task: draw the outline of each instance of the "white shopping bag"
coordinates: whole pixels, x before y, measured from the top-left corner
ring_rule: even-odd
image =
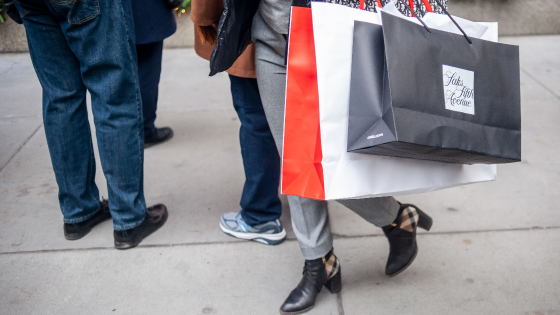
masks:
[[[289,46],[288,55],[287,94],[282,179],[282,193],[317,199],[331,200],[388,196],[426,192],[478,182],[496,180],[496,165],[463,165],[352,153],[347,152],[348,115],[354,21],[360,21],[381,24],[380,14],[351,8],[335,4],[312,2],[312,28],[316,66],[316,78],[318,94],[318,134],[303,133],[297,134],[298,124],[302,123],[305,112],[301,111],[302,102],[290,101],[289,95],[292,89],[300,91],[306,87],[296,86],[290,81],[295,75],[291,76],[291,65],[299,66],[297,58],[291,58],[290,51],[296,50]],[[298,141],[304,142],[306,137],[315,144],[314,151],[308,154],[309,166],[307,167],[295,159]],[[468,27],[469,21],[463,20],[461,25],[469,29],[469,35],[479,37],[487,32],[487,26]],[[430,27],[443,30],[449,27],[448,23],[443,23],[439,17],[428,17],[425,22]],[[299,116],[292,114],[297,108]],[[387,10],[392,8],[388,3]]]

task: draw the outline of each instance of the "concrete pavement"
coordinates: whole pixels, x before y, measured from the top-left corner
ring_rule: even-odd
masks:
[[[192,49],[164,50],[164,57],[157,126],[172,126],[176,136],[168,143],[148,149],[145,154],[145,190],[148,204],[163,202],[169,207],[170,218],[164,227],[132,251],[116,251],[113,246],[111,222],[104,222],[81,240],[71,242],[64,239],[56,187],[41,120],[41,89],[27,54],[2,54],[0,60],[0,314],[278,314],[278,308],[300,279],[303,260],[292,231],[286,201],[282,220],[288,231],[288,241],[273,247],[234,239],[222,233],[218,226],[219,216],[224,212],[237,210],[244,177],[237,135],[239,122],[232,107],[227,75],[221,74],[209,79],[207,62],[197,57]],[[331,226],[335,236],[335,250],[342,263],[343,291],[335,296],[323,289],[312,314],[560,314],[560,208],[557,204],[560,196],[560,123],[560,62],[557,57],[560,46],[560,35],[527,37],[503,37],[502,42],[520,45],[523,125],[523,162],[498,166],[498,181],[403,197],[398,200],[417,204],[434,218],[433,232],[421,234],[418,239],[420,251],[415,262],[407,271],[395,278],[385,278],[383,271],[389,247],[381,231],[337,203],[330,203]],[[98,159],[97,182],[103,196],[108,196]]]

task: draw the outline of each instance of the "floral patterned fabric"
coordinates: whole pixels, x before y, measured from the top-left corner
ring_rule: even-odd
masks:
[[[325,2],[338,4],[358,9],[360,5],[360,0],[326,0]],[[407,16],[411,16],[409,6],[409,0],[394,0],[396,6],[403,14]],[[426,13],[426,9],[422,1],[423,0],[413,0],[414,4],[414,12],[420,12],[420,16],[422,16]],[[364,9],[372,12],[376,12],[377,2],[376,0],[364,0]],[[442,9],[435,0],[428,0],[435,14],[436,13],[442,14],[444,13]],[[440,3],[445,6],[445,9],[447,9],[448,0],[439,0]],[[381,3],[384,3],[388,0],[380,0]]]

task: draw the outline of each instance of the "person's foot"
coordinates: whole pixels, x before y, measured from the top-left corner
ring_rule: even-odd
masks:
[[[171,128],[167,127],[162,127],[164,128],[156,128],[153,134],[145,138],[144,144],[144,148],[146,148],[165,142],[169,140],[173,137],[173,131]]]
[[[342,288],[340,263],[338,259],[331,250],[326,256],[318,259],[305,261],[303,276],[297,287],[293,290],[280,308],[281,315],[296,315],[304,313],[312,309],[314,306],[316,298],[324,285],[331,293],[336,293],[340,292]]]
[[[98,224],[102,222],[111,218],[111,216],[107,200],[102,200],[97,213],[93,216],[85,221],[77,223],[65,223],[63,228],[65,237],[68,240],[77,240],[83,237],[90,232],[93,227]]]
[[[165,223],[168,217],[167,209],[163,204],[159,204],[146,209],[146,218],[140,225],[132,229],[124,230],[114,230],[114,238],[115,248],[120,249],[128,249],[137,246],[143,239],[157,230]]]
[[[240,213],[231,212],[223,214],[220,220],[220,227],[224,233],[237,238],[256,241],[268,245],[275,245],[280,243],[285,239],[286,233],[279,219],[251,226],[246,223]]]
[[[418,249],[416,238],[417,226],[429,231],[433,222],[432,218],[415,206],[410,204],[401,204],[396,220],[391,224],[382,228],[389,241],[390,247],[390,251],[386,267],[386,275],[390,277],[398,275],[411,265],[417,255]]]

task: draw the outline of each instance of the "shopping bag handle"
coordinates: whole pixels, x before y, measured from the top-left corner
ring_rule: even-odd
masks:
[[[451,20],[457,27],[462,33],[466,39],[469,43],[470,44],[472,44],[472,40],[469,37],[459,25],[455,20],[448,12],[445,8],[441,3],[440,0],[435,0],[437,4],[441,7],[444,12]]]
[[[359,6],[360,10],[364,10],[365,8],[365,0],[360,0],[359,2]],[[382,8],[383,6],[382,0],[376,0],[376,2],[379,8]]]
[[[429,12],[433,12],[433,10],[428,0],[422,0],[422,2],[424,5],[428,13]],[[414,12],[414,8],[415,2],[417,6],[420,7],[420,5],[418,5],[418,0],[408,0],[409,2],[409,6],[412,10],[413,14]]]
[[[418,15],[414,14],[414,11],[409,7],[408,7],[405,2],[405,6],[404,7],[407,11],[409,13],[414,17],[419,20],[424,27],[430,34],[432,33],[430,29],[425,23]],[[396,0],[397,3],[400,0]]]
[[[451,20],[461,32],[469,43],[470,44],[472,44],[472,40],[469,37],[464,31],[458,24],[453,17],[452,17],[441,3],[440,0],[435,0],[437,4],[441,7],[444,12]],[[419,20],[426,30],[430,33],[432,33],[430,29],[421,18],[417,15],[409,8],[405,5],[405,7],[409,12],[410,13]]]

